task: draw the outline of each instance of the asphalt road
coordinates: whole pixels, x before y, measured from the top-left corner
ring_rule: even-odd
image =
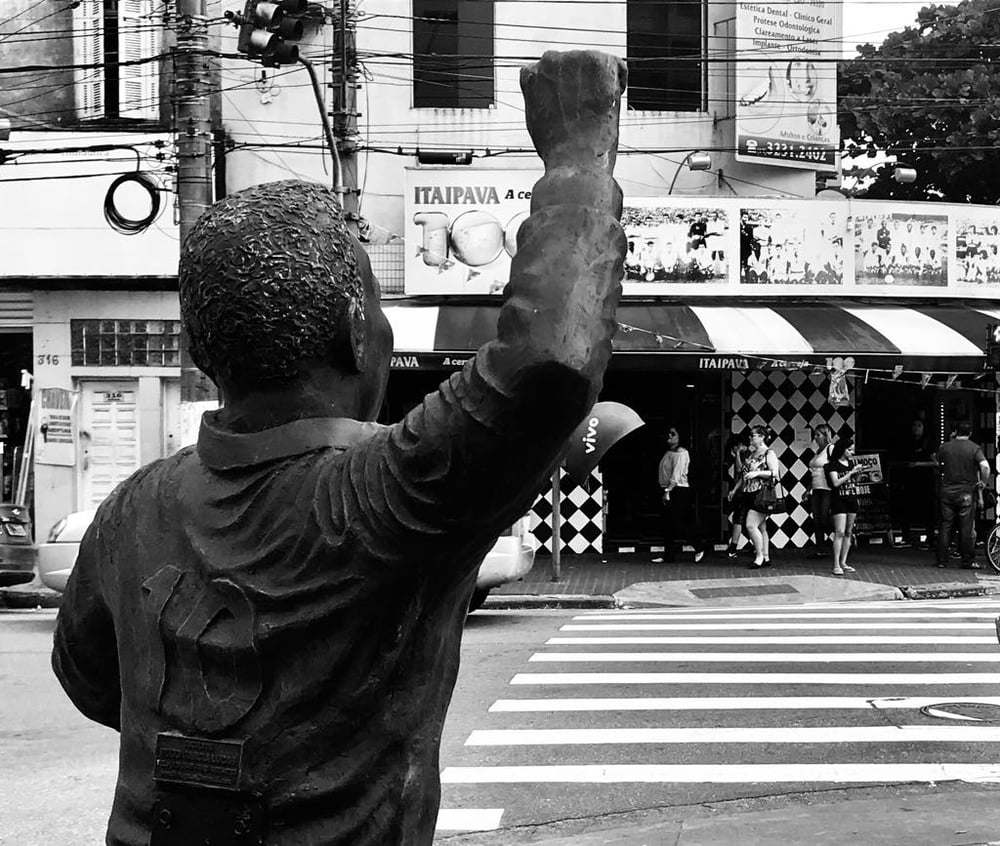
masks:
[[[910,793],[937,792],[939,782],[1000,785],[1000,650],[992,621],[1000,612],[997,600],[938,602],[841,603],[823,608],[792,607],[582,612],[538,615],[493,613],[470,626],[467,658],[456,689],[460,706],[452,716],[443,760],[442,822],[454,821],[454,831],[438,831],[441,844],[513,843],[554,824],[604,820],[654,809],[698,808],[736,802],[773,802],[775,797],[843,797],[908,783]],[[984,703],[955,719],[945,708],[923,714],[921,707],[953,701]],[[463,828],[497,826],[512,833],[508,839],[459,832]],[[510,674],[510,684],[502,690],[489,666]],[[477,699],[486,706],[477,720],[465,710]],[[916,829],[897,842],[927,843]]]
[[[442,745],[443,812],[440,844],[494,843],[498,833],[469,833],[476,825],[505,831],[537,834],[556,822],[580,823],[658,808],[699,808],[728,801],[766,802],[915,781],[914,791],[935,789],[927,783],[954,777],[1000,781],[1000,723],[995,710],[979,710],[980,723],[922,715],[919,705],[956,699],[1000,704],[1000,653],[991,624],[1000,602],[954,600],[936,603],[867,603],[809,611],[795,608],[633,612],[483,611],[470,617],[463,646],[463,663]],[[117,735],[78,716],[59,688],[47,665],[55,611],[0,611],[0,844],[15,846],[77,846],[102,842],[116,771]],[[913,835],[898,842],[925,843]]]

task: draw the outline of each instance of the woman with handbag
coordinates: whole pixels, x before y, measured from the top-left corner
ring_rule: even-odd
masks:
[[[766,522],[769,515],[778,508],[778,500],[774,488],[780,477],[780,469],[776,455],[768,446],[769,432],[764,426],[753,426],[750,430],[750,451],[744,461],[741,480],[734,492],[738,491],[746,512],[745,528],[754,548],[755,558],[748,568],[753,569],[770,566],[769,539]]]
[[[808,463],[810,478],[810,502],[814,528],[815,544],[814,558],[825,558],[829,550],[828,532],[831,524],[831,516],[830,507],[832,494],[825,469],[832,449],[832,430],[828,424],[822,423],[813,428],[813,441],[816,446],[816,451]]]
[[[854,572],[854,568],[846,564],[851,542],[852,531],[858,509],[857,485],[854,478],[861,468],[852,462],[854,454],[854,440],[852,436],[846,436],[837,440],[830,454],[830,459],[826,467],[826,471],[832,493],[831,500],[831,511],[834,527],[833,550],[834,565],[832,571],[834,575],[842,575],[846,572]]]

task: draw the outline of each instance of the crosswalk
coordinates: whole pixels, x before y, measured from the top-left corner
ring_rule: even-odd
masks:
[[[460,758],[444,762],[439,831],[488,830],[570,817],[566,804],[596,814],[695,801],[715,801],[825,786],[925,783],[953,780],[1000,783],[1000,651],[994,621],[1000,614],[1000,601],[984,599],[931,602],[869,602],[769,608],[653,609],[588,612],[571,615],[510,680],[509,694],[495,701],[466,740]]]

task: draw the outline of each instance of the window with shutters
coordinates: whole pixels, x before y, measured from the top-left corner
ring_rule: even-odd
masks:
[[[626,97],[628,109],[659,111],[699,111],[705,109],[704,30],[704,4],[685,0],[668,0],[664,3],[647,0],[627,0],[627,58],[629,77]]]
[[[77,115],[81,120],[160,120],[159,76],[159,62],[142,60],[157,56],[163,22],[155,14],[156,0],[81,0],[74,9],[74,63],[79,66],[75,72]]]
[[[494,104],[494,0],[413,0],[413,107],[466,108],[488,108]]]

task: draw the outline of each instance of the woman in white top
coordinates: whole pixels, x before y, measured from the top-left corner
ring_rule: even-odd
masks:
[[[695,548],[694,563],[700,562],[705,554],[705,547],[700,533],[697,513],[692,507],[692,492],[689,484],[690,454],[680,443],[679,429],[675,426],[669,426],[667,433],[667,448],[658,466],[658,480],[662,493],[662,508],[663,518],[662,527],[664,550],[662,557],[653,558],[654,563],[666,562],[672,564],[675,560],[678,531],[682,528],[686,539]]]
[[[832,430],[828,424],[819,424],[813,428],[813,440],[816,450],[808,465],[811,485],[810,490],[811,509],[813,520],[815,544],[814,556],[818,558],[825,557],[829,551],[829,543],[828,534],[830,530],[831,518],[830,510],[831,502],[831,491],[825,468],[829,461],[832,447]]]

